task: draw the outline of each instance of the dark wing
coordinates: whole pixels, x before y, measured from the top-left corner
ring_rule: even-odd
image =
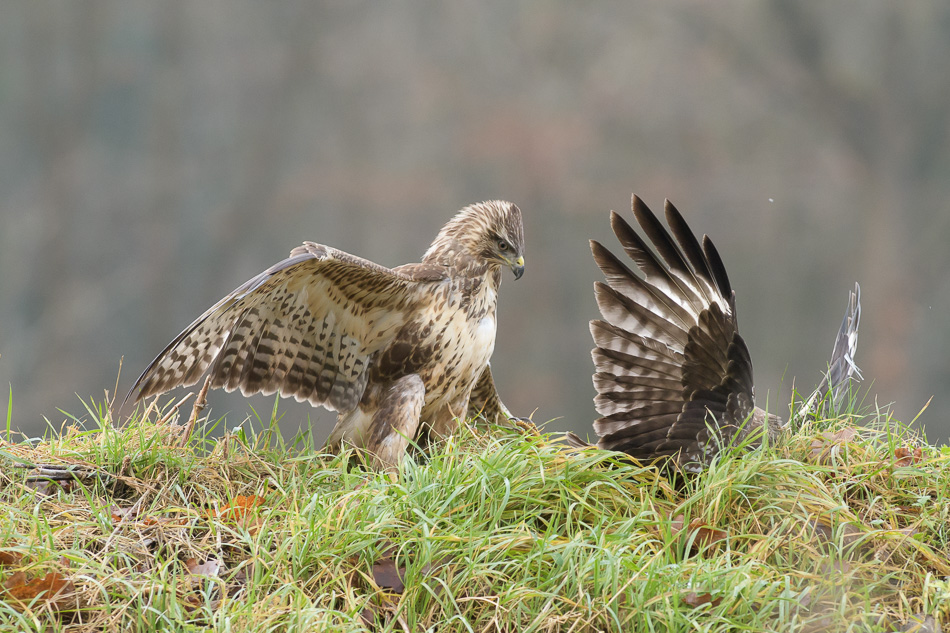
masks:
[[[515,418],[499,398],[490,369],[490,365],[486,365],[471,392],[466,419],[481,417],[493,424],[503,424]]]
[[[678,211],[667,201],[664,210],[672,235],[637,196],[633,197],[633,213],[655,253],[634,229],[616,213],[611,214],[611,225],[625,252],[640,269],[640,276],[610,251],[593,240],[591,244],[594,259],[606,277],[606,283],[595,283],[596,298],[603,320],[591,321],[590,328],[596,346],[591,353],[595,364],[596,410],[603,416],[594,423],[600,447],[625,452],[646,463],[665,456],[677,456],[680,462],[706,461],[702,456],[712,449],[707,425],[718,426],[722,432],[743,423],[754,409],[752,363],[746,346],[738,332],[734,295],[719,254],[706,236],[701,246]]]
[[[850,292],[847,309],[836,337],[828,369],[819,385],[798,411],[796,418],[800,420],[810,414],[819,414],[822,406],[829,401],[828,395],[831,395],[830,402],[835,408],[840,404],[852,377],[862,378],[860,371],[856,365],[854,359],[857,347],[858,331],[861,313],[860,298],[860,286],[856,282],[854,290]]]
[[[419,300],[419,285],[438,281],[443,275],[431,266],[395,271],[326,246],[308,242],[292,251],[290,257],[251,279],[219,301],[182,332],[150,363],[131,390],[127,399],[137,390],[136,400],[195,383],[208,371],[214,388],[239,389],[245,394],[277,392],[342,412],[353,409],[365,390],[370,356],[393,338]]]

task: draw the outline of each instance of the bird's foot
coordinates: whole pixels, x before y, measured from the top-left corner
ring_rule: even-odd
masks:
[[[541,435],[540,431],[530,418],[518,417],[514,417],[509,419],[517,429],[521,430],[525,435],[537,436]]]

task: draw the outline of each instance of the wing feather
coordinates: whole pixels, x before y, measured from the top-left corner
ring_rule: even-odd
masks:
[[[466,413],[466,418],[473,419],[480,417],[493,424],[503,424],[513,419],[517,419],[500,399],[491,371],[490,364],[487,364],[481,373],[474,386],[470,395],[468,409]]]
[[[709,452],[709,425],[725,431],[742,423],[754,407],[752,364],[735,320],[735,299],[719,254],[706,236],[701,244],[676,208],[667,202],[665,209],[669,231],[639,198],[633,197],[633,212],[643,236],[615,212],[611,214],[611,225],[624,251],[639,268],[639,275],[598,242],[592,242],[592,253],[606,280],[595,285],[595,295],[603,320],[590,322],[595,346],[592,355],[597,371],[594,376],[596,410],[603,416],[593,423],[601,447],[623,451],[643,461],[680,454],[680,462],[704,458]]]
[[[392,270],[326,246],[308,242],[292,251],[290,257],[244,283],[209,309],[180,334],[151,362],[129,392],[136,400],[196,382],[207,372],[212,375],[212,386],[232,391],[239,388],[244,394],[277,392],[339,411],[350,411],[358,402],[366,385],[370,356],[394,337],[419,295],[419,286],[440,281],[445,275],[432,265]]]

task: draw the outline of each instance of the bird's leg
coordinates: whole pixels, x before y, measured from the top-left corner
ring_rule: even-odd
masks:
[[[380,470],[396,471],[409,444],[414,438],[420,422],[420,415],[424,400],[425,388],[422,379],[416,374],[411,374],[394,381],[383,396],[369,426],[364,448],[370,456],[373,466]]]

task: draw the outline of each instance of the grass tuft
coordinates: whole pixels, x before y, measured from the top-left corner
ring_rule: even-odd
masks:
[[[950,618],[950,450],[934,448],[907,427],[879,413],[860,416],[849,413],[804,425],[779,446],[727,452],[703,474],[674,484],[655,468],[637,465],[600,450],[573,451],[548,437],[503,428],[465,427],[430,456],[410,456],[398,476],[366,471],[353,454],[327,455],[314,446],[309,429],[286,444],[279,435],[277,404],[268,418],[255,417],[217,437],[211,433],[226,421],[205,419],[187,433],[173,404],[136,412],[126,424],[113,423],[106,403],[84,405],[89,425],[69,415],[67,427],[40,440],[12,441],[12,395],[0,448],[0,630],[93,631],[313,631],[763,631],[888,631],[925,615]],[[66,478],[51,482],[36,475],[71,468]]]

